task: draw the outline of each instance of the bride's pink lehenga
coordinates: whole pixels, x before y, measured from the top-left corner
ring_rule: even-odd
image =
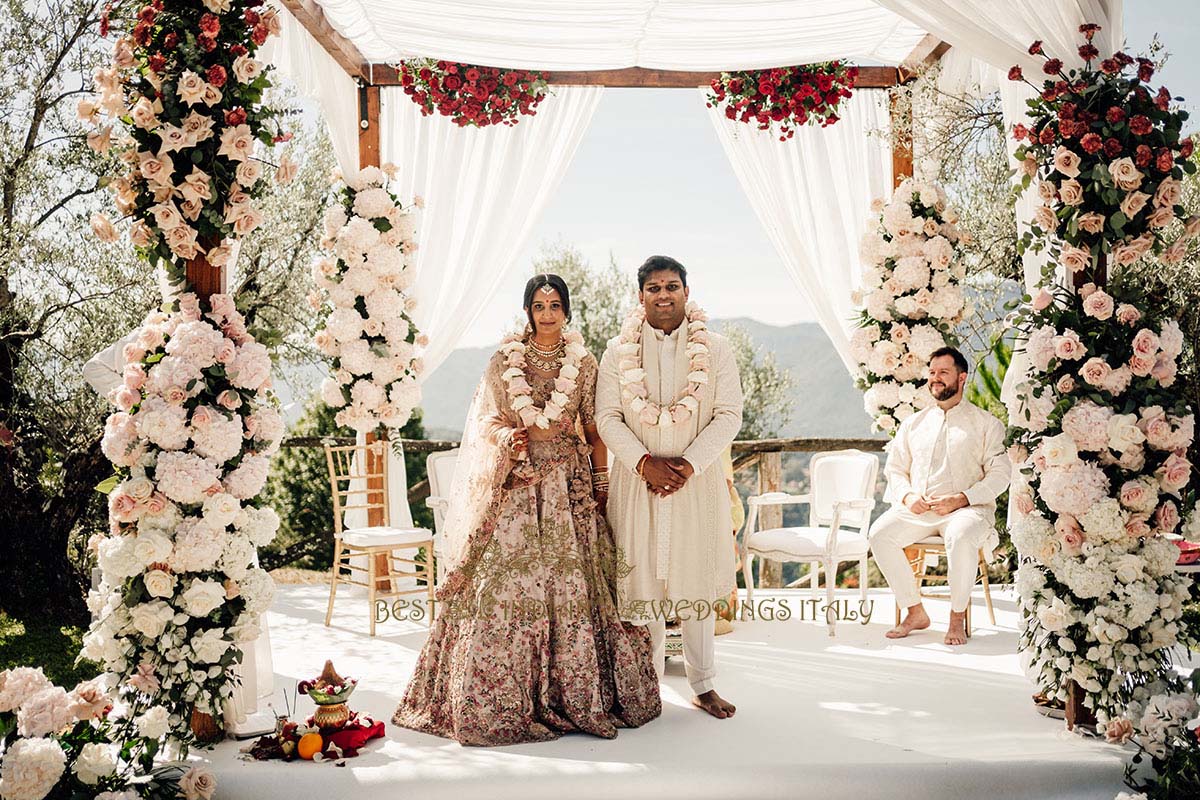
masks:
[[[590,355],[583,358],[578,378],[563,415],[549,431],[532,432],[527,461],[513,464],[498,443],[500,430],[520,425],[504,390],[505,355],[495,354],[474,399],[459,461],[446,525],[447,545],[455,565],[437,594],[437,616],[405,694],[392,719],[394,724],[456,740],[465,745],[500,745],[549,740],[574,730],[612,739],[620,727],[638,727],[661,714],[661,701],[646,628],[625,625],[618,616],[615,573],[621,566],[607,524],[592,497],[590,447],[579,437],[574,421],[592,422],[597,364]],[[554,377],[526,371],[536,404],[543,407],[554,386]]]

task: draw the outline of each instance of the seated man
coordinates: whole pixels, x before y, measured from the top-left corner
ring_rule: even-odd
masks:
[[[979,548],[994,549],[999,542],[995,527],[995,500],[1008,487],[1011,468],[1004,449],[1005,427],[998,419],[963,398],[968,368],[965,358],[957,349],[946,347],[933,352],[928,367],[928,387],[936,403],[904,419],[889,447],[885,471],[888,481],[887,497],[894,504],[873,526],[870,546],[877,564],[894,593],[898,604],[908,610],[902,622],[885,635],[896,640],[930,625],[905,548],[929,536],[940,534],[945,541],[951,604],[950,624],[944,640],[948,646],[966,643],[965,614],[977,576]]]

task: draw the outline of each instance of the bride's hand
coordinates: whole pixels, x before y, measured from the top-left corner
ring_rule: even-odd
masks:
[[[512,429],[509,434],[507,443],[509,451],[510,459],[517,461],[523,460],[527,457],[528,443],[528,431],[525,429]]]
[[[598,490],[594,492],[594,499],[597,505],[600,514],[606,514],[606,508],[608,496],[608,492]]]

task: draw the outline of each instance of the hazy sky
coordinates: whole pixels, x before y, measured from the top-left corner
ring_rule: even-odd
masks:
[[[673,255],[689,268],[693,297],[717,317],[747,316],[779,326],[813,319],[745,198],[720,145],[697,90],[608,89],[567,174],[536,228],[518,266],[463,341],[463,347],[494,343],[519,310],[521,288],[530,273],[533,258],[545,244],[560,241],[578,246],[592,262],[606,262],[611,251],[620,266],[632,272],[646,256],[658,253]],[[1185,96],[1190,113],[1200,110],[1200,23],[1196,0],[1125,0],[1126,49],[1135,54],[1144,51],[1157,32],[1172,55],[1160,78],[1175,95]],[[1188,129],[1200,128],[1200,121],[1192,119]]]

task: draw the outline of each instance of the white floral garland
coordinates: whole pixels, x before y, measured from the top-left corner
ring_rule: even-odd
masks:
[[[649,400],[649,390],[645,380],[641,341],[645,315],[642,306],[636,306],[624,320],[618,339],[618,366],[623,399],[639,417],[642,423],[649,426],[667,427],[685,423],[698,411],[700,394],[709,379],[711,360],[708,345],[707,315],[692,301],[686,307],[687,342],[686,351],[689,361],[688,384],[677,399],[665,406]]]
[[[330,254],[315,261],[312,275],[319,291],[309,295],[310,306],[319,309],[324,301],[330,308],[313,340],[319,351],[332,359],[333,373],[321,386],[321,397],[326,404],[337,409],[336,422],[364,433],[376,430],[381,425],[395,429],[407,423],[421,399],[419,379],[424,367],[417,350],[428,344],[425,336],[419,334],[409,314],[415,309],[415,299],[406,294],[415,278],[411,255],[416,251],[414,216],[403,207],[385,184],[396,168],[389,164],[381,168],[368,166],[347,180],[336,203],[325,213],[323,248]]]
[[[564,334],[566,359],[562,365],[553,390],[544,408],[539,408],[532,397],[532,387],[525,378],[527,342],[522,334],[513,334],[505,338],[500,349],[505,355],[507,370],[502,374],[513,410],[518,414],[526,427],[533,426],[548,430],[552,423],[561,417],[576,385],[582,359],[587,353],[581,333],[569,331]]]
[[[260,616],[270,605],[275,585],[268,573],[257,566],[256,551],[275,537],[279,516],[255,501],[266,481],[270,455],[277,450],[286,427],[270,393],[271,360],[266,348],[252,339],[230,295],[212,295],[208,313],[202,311],[195,294],[179,295],[169,312],[153,311],[126,346],[123,382],[110,397],[117,409],[107,420],[101,448],[119,472],[108,484],[110,533],[93,541],[103,580],[87,597],[95,621],[84,638],[83,657],[99,662],[118,678],[120,695],[132,717],[145,718],[144,737],[153,740],[168,732],[186,742],[190,708],[220,716],[222,704],[236,688],[230,667],[241,660],[240,648],[258,637]]]
[[[925,369],[931,353],[947,344],[954,328],[970,310],[959,287],[966,267],[958,258],[957,246],[964,236],[956,227],[957,213],[947,205],[944,190],[933,181],[905,179],[885,206],[882,200],[875,200],[871,209],[880,214],[878,226],[864,235],[859,254],[866,268],[863,277],[865,292],[855,292],[853,302],[865,306],[851,340],[851,352],[860,366],[859,388],[865,390],[864,405],[878,429],[891,435],[905,418],[934,402],[926,386]]]

